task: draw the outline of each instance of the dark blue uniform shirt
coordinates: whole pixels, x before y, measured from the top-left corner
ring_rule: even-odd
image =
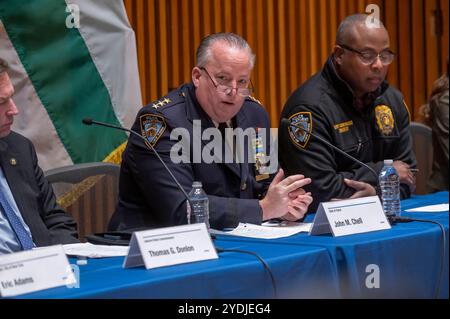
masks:
[[[194,154],[199,157],[198,150],[193,150],[193,120],[201,120],[201,132],[208,128],[215,128],[214,124],[197,102],[193,84],[185,84],[170,93],[164,98],[141,109],[137,116],[132,129],[146,136],[148,142],[153,145],[186,192],[190,191],[193,181],[202,181],[204,191],[208,194],[210,209],[210,224],[212,228],[221,229],[227,227],[235,227],[240,222],[260,224],[262,220],[262,212],[259,202],[268,187],[269,179],[264,182],[256,182],[255,164],[247,162],[245,164],[233,163],[206,163],[202,160],[198,163],[193,162]],[[119,190],[119,199],[116,211],[112,218],[109,226],[110,230],[124,230],[171,226],[187,223],[186,210],[186,199],[152,151],[147,148],[143,140],[131,135],[122,159]],[[239,112],[232,121],[236,128],[261,128],[270,129],[268,114],[255,99],[248,97]],[[179,140],[171,140],[170,135],[175,128],[185,128],[190,136],[189,151],[189,163],[172,163],[170,152]],[[211,141],[201,141],[202,149]]]

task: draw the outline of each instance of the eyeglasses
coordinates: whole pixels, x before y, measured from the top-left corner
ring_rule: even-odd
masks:
[[[236,90],[237,94],[243,97],[246,97],[250,95],[254,92],[254,88],[252,83],[250,79],[248,83],[247,81],[242,85],[246,87],[232,87],[221,83],[217,84],[216,83],[211,76],[208,71],[204,67],[200,67],[201,70],[205,71],[215,87],[217,92],[223,94],[228,95],[234,90]],[[249,84],[249,82],[251,87],[247,87]]]
[[[346,50],[356,53],[357,53],[361,61],[366,65],[371,65],[376,62],[377,58],[379,57],[382,64],[384,65],[388,65],[392,63],[394,59],[395,55],[395,53],[389,50],[384,50],[379,53],[377,53],[371,50],[365,51],[360,51],[345,45],[341,44],[339,46]]]

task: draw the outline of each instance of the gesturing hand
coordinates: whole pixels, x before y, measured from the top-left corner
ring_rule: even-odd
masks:
[[[284,178],[284,172],[281,168],[270,185],[265,198],[260,201],[260,205],[263,211],[263,220],[282,217],[288,220],[297,220],[302,218],[307,211],[307,208],[312,201],[311,193],[306,193],[302,187],[312,182],[310,178],[305,178],[304,175],[294,175]]]

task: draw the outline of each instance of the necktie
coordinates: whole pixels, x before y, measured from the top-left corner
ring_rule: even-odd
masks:
[[[223,142],[222,149],[224,153],[223,153],[224,155],[227,148],[233,152],[232,155],[232,156],[234,160],[235,148],[235,142],[228,141],[226,137],[226,128],[230,128],[229,127],[226,122],[222,122],[224,123],[219,123],[218,128],[221,133]]]
[[[222,136],[222,139],[225,140],[226,129],[228,126],[224,121],[223,123],[219,123],[218,128]]]
[[[18,216],[14,212],[11,206],[7,200],[3,189],[0,189],[0,206],[3,210],[11,226],[16,234],[23,249],[24,250],[28,250],[34,247],[32,239],[24,227]]]

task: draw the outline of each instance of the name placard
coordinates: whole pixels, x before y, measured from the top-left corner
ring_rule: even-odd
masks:
[[[51,246],[34,250],[29,250],[0,256],[0,293],[2,297],[9,297],[65,285],[69,286],[76,283],[76,279],[62,246],[62,245]]]
[[[321,203],[314,219],[313,225],[309,234],[312,235],[326,234],[331,232],[335,237],[381,230],[392,228],[391,227],[384,213],[378,196],[371,196],[362,198],[328,202]]]
[[[144,265],[148,269],[204,260],[215,259],[219,258],[207,230],[206,223],[195,224],[171,227],[142,231],[133,233],[130,243],[130,248],[127,256],[124,261],[123,267],[126,268]]]

